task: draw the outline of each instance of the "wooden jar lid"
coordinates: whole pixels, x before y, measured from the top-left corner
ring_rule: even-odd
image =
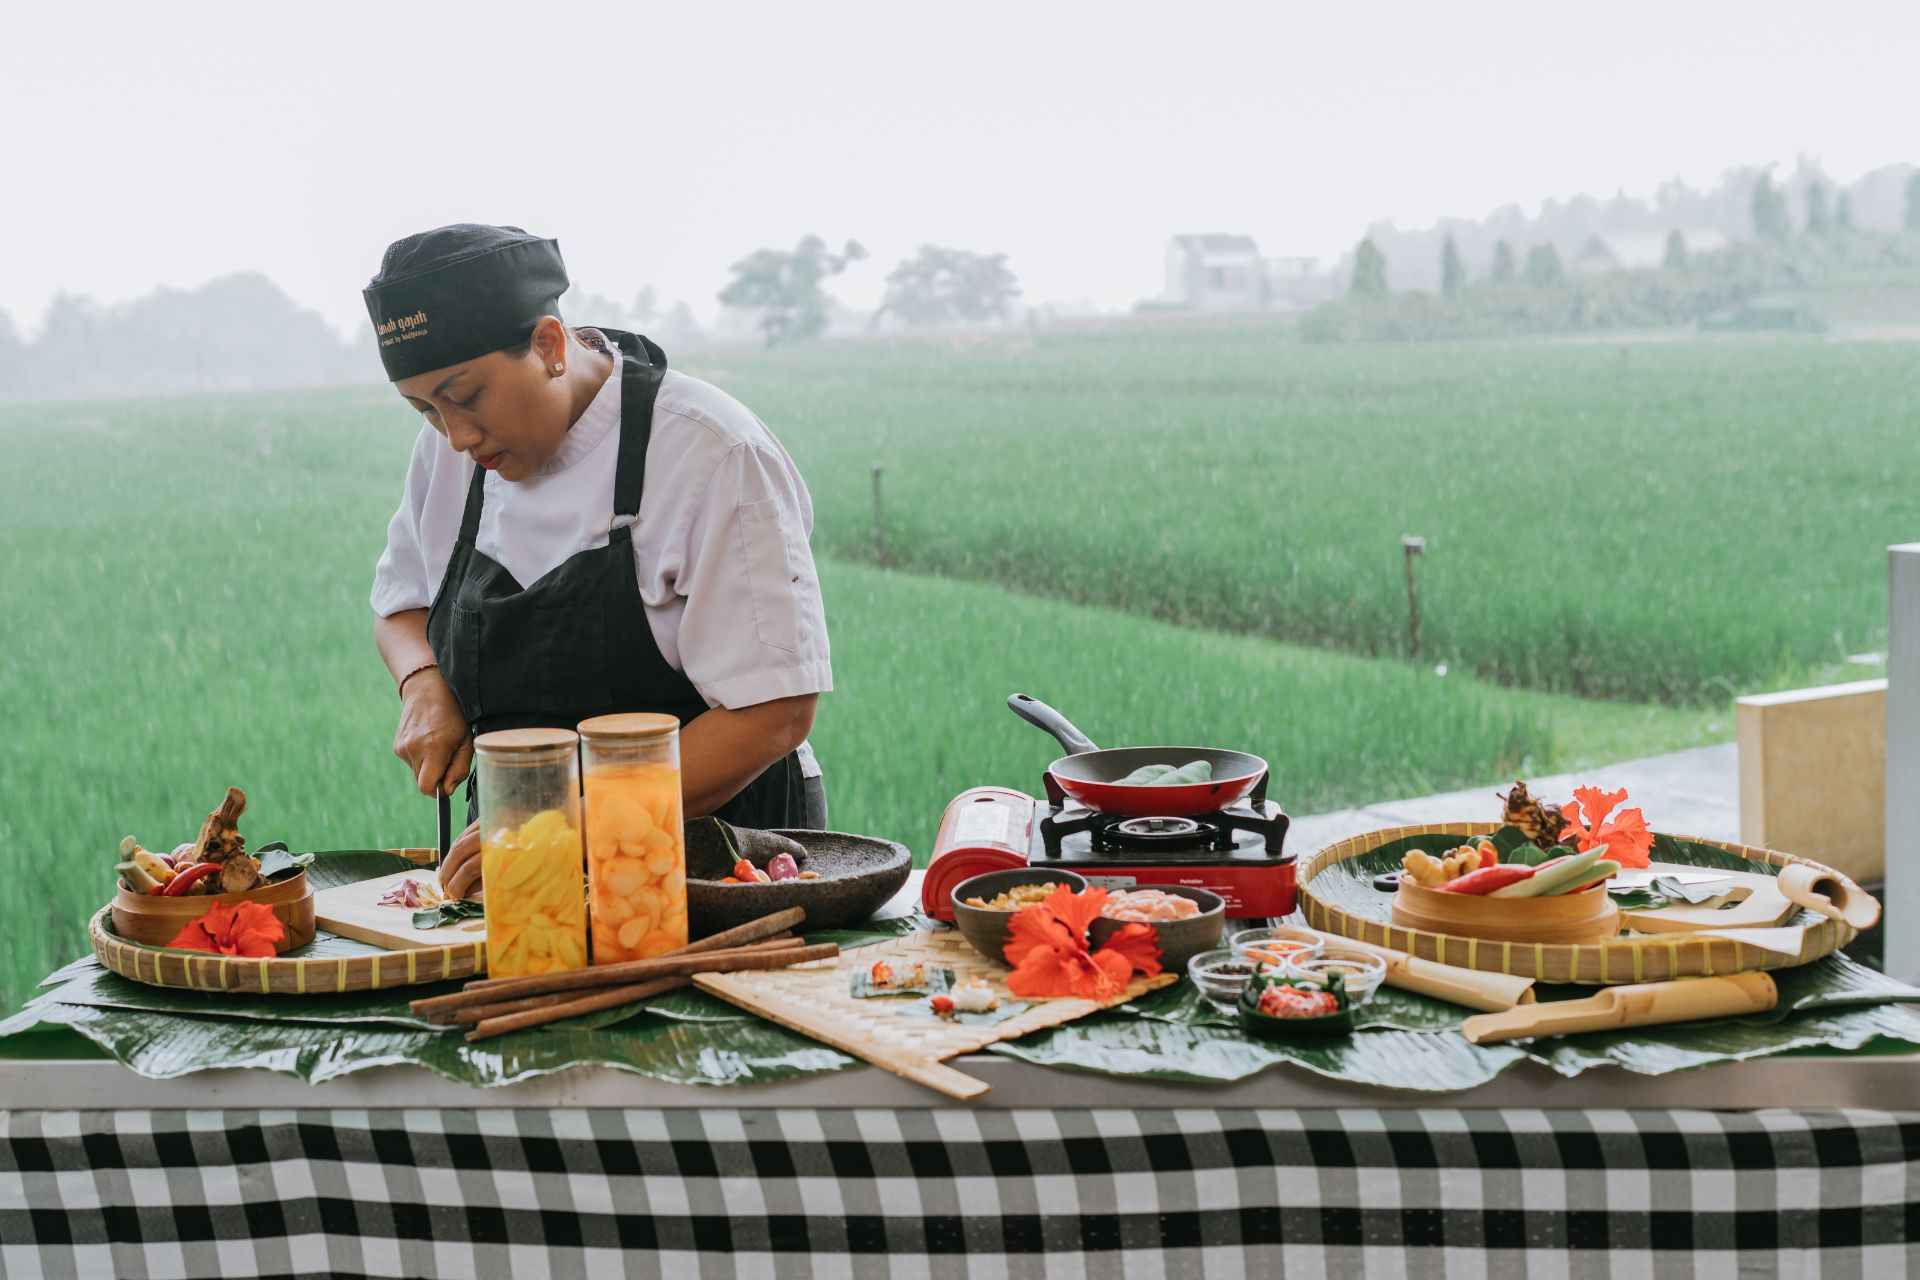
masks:
[[[503,754],[547,751],[572,748],[577,744],[578,736],[574,731],[560,728],[526,728],[496,731],[479,735],[474,742],[476,752]]]
[[[619,713],[594,717],[580,723],[577,728],[581,736],[593,741],[637,741],[664,737],[677,731],[681,724],[674,715],[659,713]]]

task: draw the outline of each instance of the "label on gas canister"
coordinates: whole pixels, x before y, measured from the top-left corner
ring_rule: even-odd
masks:
[[[955,846],[968,846],[982,844],[1010,845],[1011,811],[999,804],[988,802],[975,802],[964,806],[955,818],[950,843]]]
[[[1119,890],[1130,890],[1137,886],[1138,882],[1136,877],[1120,875],[1086,875],[1082,874],[1090,886],[1110,891]]]

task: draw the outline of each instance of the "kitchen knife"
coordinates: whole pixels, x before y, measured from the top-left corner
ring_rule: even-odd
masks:
[[[450,796],[444,791],[437,791],[437,849],[439,862],[446,860],[450,847]]]

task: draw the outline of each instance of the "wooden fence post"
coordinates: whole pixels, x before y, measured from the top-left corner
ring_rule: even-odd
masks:
[[[1920,542],[1889,547],[1889,608],[1886,719],[1886,808],[1885,971],[1906,982],[1920,981]]]

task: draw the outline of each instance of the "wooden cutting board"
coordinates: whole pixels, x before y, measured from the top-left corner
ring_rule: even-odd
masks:
[[[380,898],[410,878],[426,884],[434,883],[435,873],[431,868],[398,872],[376,879],[338,886],[317,893],[314,900],[316,924],[330,932],[390,950],[444,947],[453,943],[471,943],[485,940],[485,920],[473,919],[429,930],[415,929],[411,923],[413,908],[380,905]]]
[[[1788,918],[1798,907],[1783,894],[1774,876],[1761,873],[1728,872],[1723,876],[1727,891],[1700,904],[1671,906],[1652,910],[1621,910],[1620,917],[1624,927],[1642,933],[1659,933],[1748,928],[1770,929]],[[1649,868],[1654,874],[1681,873],[1697,876],[1701,868],[1655,863]],[[1701,887],[1720,888],[1719,883]]]
[[[1028,1001],[1026,1009],[991,1024],[947,1021],[928,1014],[925,996],[855,997],[849,992],[853,974],[882,960],[895,964],[916,962],[953,971],[956,983],[975,976],[986,979],[1006,1006],[1020,1002],[1003,985],[1009,969],[986,960],[955,930],[926,930],[896,940],[852,949],[836,958],[781,970],[694,975],[696,986],[749,1011],[953,1097],[967,1101],[989,1090],[988,1084],[946,1065],[946,1059],[1039,1029],[1060,1025],[1178,981],[1179,975],[1164,972],[1152,978],[1136,976],[1123,992],[1105,1001],[1074,998]]]

